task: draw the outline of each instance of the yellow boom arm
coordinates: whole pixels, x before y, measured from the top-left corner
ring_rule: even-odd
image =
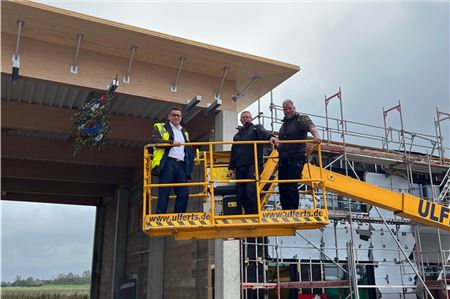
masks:
[[[364,203],[390,210],[402,217],[407,218],[426,225],[440,228],[450,232],[450,209],[439,204],[408,194],[401,194],[355,179],[328,170],[322,169],[325,188],[330,191],[339,195],[349,197]],[[306,179],[320,177],[321,168],[310,164],[305,164],[303,171],[303,178]]]

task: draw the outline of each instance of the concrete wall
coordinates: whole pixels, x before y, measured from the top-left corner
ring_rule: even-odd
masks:
[[[100,289],[100,298],[112,298],[112,281],[114,249],[114,241],[115,231],[114,233],[115,224],[114,226],[116,211],[116,201],[112,200],[104,203],[105,214],[104,221],[103,230],[104,228],[103,237],[102,264],[101,266]]]
[[[165,250],[164,291],[164,298],[183,298],[187,299],[194,298],[207,298],[208,292],[208,281],[207,270],[208,261],[209,241],[205,240],[198,241],[177,241],[172,238],[167,237],[165,241]]]
[[[125,274],[126,278],[130,278],[137,279],[138,294],[138,298],[147,298],[147,294],[149,294],[147,287],[148,281],[148,268],[149,260],[153,254],[149,251],[150,245],[148,237],[141,229],[142,219],[142,198],[141,181],[130,190],[130,198],[129,205],[127,247],[126,265]]]
[[[125,274],[125,279],[137,279],[138,298],[160,299],[165,298],[209,298],[207,294],[211,294],[211,280],[210,265],[214,261],[213,241],[203,240],[177,241],[172,237],[150,237],[142,231],[142,180],[138,181],[129,191],[127,247]],[[202,209],[202,199],[195,198],[189,200],[188,211],[197,211]],[[198,170],[194,175],[195,182],[201,174]],[[105,291],[100,298],[110,298]],[[113,221],[107,220],[107,226],[113,225]],[[105,231],[106,235],[112,235],[114,231]],[[104,240],[106,243],[112,239],[106,236]],[[189,192],[193,193],[199,192],[194,188]],[[111,211],[105,218],[113,217]],[[104,280],[113,278],[109,274]],[[111,270],[106,268],[106,264],[102,266],[106,270]],[[168,209],[171,211],[173,202]],[[109,288],[105,283],[104,288]],[[109,256],[106,260],[112,260]],[[108,252],[104,249],[104,254]]]

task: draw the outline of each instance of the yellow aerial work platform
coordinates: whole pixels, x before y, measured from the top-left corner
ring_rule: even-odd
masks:
[[[143,231],[151,236],[173,236],[177,239],[197,239],[238,238],[266,236],[294,235],[296,230],[319,228],[329,223],[323,181],[320,176],[294,180],[276,180],[278,153],[275,151],[268,157],[260,176],[258,171],[257,154],[258,144],[268,144],[268,142],[260,141],[253,142],[204,142],[186,143],[185,146],[197,147],[195,163],[202,173],[202,180],[197,182],[162,184],[153,182],[151,172],[151,156],[148,150],[149,147],[166,147],[171,145],[164,144],[147,145],[144,149],[143,221]],[[215,193],[216,189],[224,185],[244,183],[255,182],[257,187],[256,195],[258,208],[258,214],[246,215],[223,215],[220,207],[216,206]],[[175,186],[200,187],[201,191],[197,193],[190,193],[189,200],[202,200],[205,204],[207,210],[183,213],[153,214],[157,197],[154,192],[160,187],[173,187]],[[313,200],[313,205],[311,209],[284,210],[263,209],[270,195],[275,192],[274,188],[276,184],[294,182],[304,183],[314,187],[311,192]],[[226,144],[253,144],[254,153],[255,179],[231,179],[226,177],[229,155],[214,152],[215,146]],[[320,203],[316,195],[315,188],[323,188]]]
[[[168,236],[172,235],[177,239],[239,238],[265,236],[295,235],[295,230],[321,228],[329,223],[326,198],[327,191],[355,199],[361,202],[393,211],[396,215],[430,226],[450,231],[450,209],[437,203],[407,194],[400,194],[322,168],[320,145],[317,146],[318,167],[307,162],[303,170],[302,179],[290,180],[277,180],[278,153],[275,149],[266,160],[263,171],[259,174],[257,159],[257,145],[269,142],[255,141],[253,142],[215,142],[185,143],[186,146],[201,147],[197,150],[196,163],[203,175],[202,181],[180,184],[160,184],[152,182],[151,171],[151,156],[146,148],[151,146],[164,147],[168,144],[147,145],[144,150],[143,222],[143,231],[151,236]],[[200,199],[207,204],[205,210],[178,214],[152,214],[153,208],[157,198],[154,194],[154,189],[167,186],[199,186],[201,191],[190,195],[190,200]],[[250,182],[256,183],[256,194],[258,209],[258,213],[253,215],[223,215],[220,208],[216,204],[215,191],[222,185],[236,184]],[[229,155],[213,151],[215,146],[226,144],[249,144],[253,144],[254,155],[255,179],[246,179],[234,180],[226,177]],[[279,184],[295,182],[302,183],[311,187],[309,193],[313,206],[309,209],[285,210],[269,209],[266,205],[271,195],[276,193],[275,187]],[[283,143],[295,143],[307,141],[286,141]]]

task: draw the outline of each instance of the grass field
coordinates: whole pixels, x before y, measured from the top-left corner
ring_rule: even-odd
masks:
[[[88,299],[89,297],[90,286],[86,284],[87,285],[45,285],[38,287],[11,287],[1,288],[1,298],[4,299],[71,299]]]

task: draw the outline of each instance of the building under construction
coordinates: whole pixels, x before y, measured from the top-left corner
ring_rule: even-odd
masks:
[[[258,294],[257,298],[323,298],[346,298],[350,296],[360,298],[448,298],[450,290],[448,286],[450,236],[448,231],[421,225],[401,217],[392,212],[359,202],[347,197],[329,193],[328,198],[330,224],[319,230],[297,231],[295,237],[274,237],[241,241],[242,253],[256,245],[257,250],[250,251],[251,255],[242,257],[242,294]],[[325,116],[309,115],[319,127],[326,139],[323,149],[322,159],[325,168],[397,192],[412,194],[448,206],[449,196],[449,161],[444,154],[449,151],[444,145],[440,126],[449,121],[449,114],[436,110],[435,126],[436,136],[422,134],[388,126],[388,113],[395,113],[402,125],[401,104],[383,111],[384,127],[343,120],[343,96],[340,89],[337,93],[324,99]],[[281,122],[282,108],[271,100],[269,117],[259,113],[258,121],[276,132]],[[333,99],[342,118],[329,118],[327,108]],[[311,194],[300,189],[302,206],[306,208],[312,204]],[[271,203],[276,206],[278,201],[275,194]],[[253,275],[254,267],[259,275]],[[247,274],[252,273],[250,281]]]
[[[344,91],[324,97],[324,115],[309,115],[322,133],[323,144],[308,147],[308,163],[299,179],[300,205],[297,210],[282,211],[279,204],[278,183],[287,183],[277,179],[277,152],[266,149],[264,169],[256,172],[258,215],[229,214],[226,203],[233,199],[233,187],[243,181],[227,179],[225,174],[238,113],[259,99],[300,70],[297,66],[92,17],[32,2],[10,1],[2,3],[2,200],[90,205],[97,208],[93,252],[91,298],[423,298],[449,298],[450,269],[449,178],[450,160],[441,128],[449,122],[450,115],[436,107],[435,135],[426,135],[403,128],[401,104],[383,109],[384,126],[359,123],[344,119]],[[188,213],[153,214],[159,183],[150,173],[152,145],[148,145],[153,124],[164,121],[173,104],[182,107],[184,123],[196,152],[194,176],[190,186]],[[96,126],[82,126],[73,119],[97,109],[104,101],[110,101],[108,108],[112,130],[106,137],[103,148],[91,151],[79,148],[74,152],[74,132],[94,133]],[[270,107],[261,107],[255,120],[276,134],[283,118],[281,99],[271,100]],[[402,125],[394,129],[389,123],[395,116]],[[330,104],[333,112],[339,111],[340,118],[329,117]]]

